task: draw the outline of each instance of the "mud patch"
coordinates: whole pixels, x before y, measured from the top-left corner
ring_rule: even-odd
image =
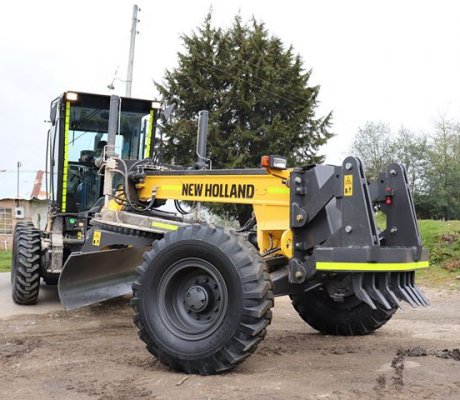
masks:
[[[120,361],[122,365],[127,365],[132,367],[136,367],[140,368],[144,370],[150,370],[152,371],[156,369],[158,364],[158,360],[152,356],[140,357],[142,356],[125,356],[127,357],[122,357],[121,361]]]
[[[452,350],[445,349],[443,350],[438,350],[434,352],[434,356],[444,359],[451,359],[456,361],[460,361],[460,348],[456,348]]]
[[[355,347],[347,346],[334,346],[330,348],[322,351],[321,350],[321,354],[329,354],[338,355],[351,354],[355,353],[360,349]]]
[[[80,382],[66,386],[66,390],[85,394],[98,399],[99,400],[133,400],[154,399],[157,397],[151,393],[153,391],[138,387],[133,384],[131,379],[125,379],[120,381],[100,384],[96,379],[89,382]]]
[[[376,384],[373,389],[378,396],[380,398],[384,396],[387,383],[386,377],[383,373],[376,378]]]
[[[410,357],[416,357],[427,356],[428,354],[427,350],[423,347],[417,346],[417,347],[406,349],[399,349],[397,353],[397,355],[402,355]]]
[[[443,359],[449,359],[457,361],[460,361],[460,348],[455,348],[452,350],[447,349],[437,350],[427,350],[423,347],[417,346],[417,347],[406,349],[399,349],[397,354],[409,357],[420,357],[427,356],[431,355]]]
[[[355,343],[351,345],[339,345],[333,344],[335,339],[334,337],[324,335],[317,333],[306,332],[295,335],[288,331],[278,331],[274,333],[270,332],[262,343],[258,346],[257,354],[261,356],[276,356],[291,355],[303,353],[309,354],[313,351],[318,351],[323,355],[343,355],[357,353],[362,350],[362,346]]]
[[[304,347],[304,343],[310,342],[312,334],[308,333],[304,333],[296,335],[292,335],[292,333],[288,331],[281,331],[269,334],[262,343],[258,346],[257,354],[263,356],[279,356],[299,353]]]
[[[281,356],[289,352],[284,348],[280,346],[267,347],[263,346],[265,347],[261,347],[257,350],[257,354],[263,356]]]
[[[131,313],[131,308],[129,305],[129,297],[127,296],[111,299],[101,303],[91,305],[85,309],[80,310],[82,311],[76,311],[79,313],[86,313],[87,315],[91,315],[96,316],[105,315],[108,313],[115,313],[119,314],[121,309],[126,312]]]
[[[396,389],[400,389],[405,386],[404,385],[403,373],[404,371],[404,361],[405,355],[403,354],[399,354],[392,360],[391,365],[392,369],[393,367],[394,372],[392,378],[393,384],[395,388]]]
[[[4,342],[0,342],[0,358],[11,359],[20,357],[28,353],[41,346],[42,342],[41,338],[17,338]]]

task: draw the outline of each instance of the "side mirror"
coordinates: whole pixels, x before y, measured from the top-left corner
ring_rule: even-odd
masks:
[[[57,110],[59,102],[58,101],[54,101],[51,103],[50,110],[50,120],[52,124],[52,126],[54,126],[56,122]]]

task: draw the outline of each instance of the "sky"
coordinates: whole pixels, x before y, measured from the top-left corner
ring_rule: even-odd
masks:
[[[34,171],[44,167],[46,133],[48,129],[49,103],[66,89],[109,94],[108,86],[116,75],[114,94],[124,94],[130,34],[133,4],[138,4],[141,9],[136,40],[132,96],[140,98],[158,98],[153,81],[162,81],[165,70],[177,66],[177,52],[182,50],[181,34],[188,34],[201,24],[211,6],[215,25],[228,28],[238,12],[245,21],[253,16],[266,24],[266,28],[301,55],[306,70],[312,69],[311,84],[320,85],[318,117],[333,111],[333,131],[336,136],[321,149],[328,163],[339,163],[348,155],[354,134],[367,121],[384,121],[395,131],[403,126],[417,132],[429,132],[440,115],[460,121],[460,2],[453,0],[422,1],[326,0],[283,1],[259,0],[177,0],[173,2],[111,0],[58,0],[24,1],[18,0],[0,2],[0,172],[0,182],[16,172],[17,161],[21,162],[23,171]]]

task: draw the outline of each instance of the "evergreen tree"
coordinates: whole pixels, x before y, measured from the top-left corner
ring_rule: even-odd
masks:
[[[318,150],[332,135],[330,129],[331,112],[323,118],[317,118],[314,113],[318,103],[319,86],[309,86],[311,71],[305,71],[300,56],[295,54],[292,47],[285,48],[281,40],[269,34],[264,24],[252,19],[249,24],[242,23],[241,18],[236,16],[231,27],[227,29],[213,27],[211,14],[208,14],[201,27],[190,35],[182,35],[184,51],[178,54],[178,68],[166,71],[163,84],[155,84],[165,101],[177,104],[174,122],[166,128],[167,141],[163,150],[163,161],[192,166],[196,159],[196,116],[200,110],[209,110],[208,157],[212,159],[212,168],[241,168],[258,167],[262,154],[275,154],[287,157],[290,165],[302,165],[321,162],[323,157],[317,155]],[[240,223],[248,218],[248,208],[219,207],[239,219]]]

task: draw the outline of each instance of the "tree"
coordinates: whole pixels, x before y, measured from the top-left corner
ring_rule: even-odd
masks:
[[[394,155],[393,156],[396,161],[404,165],[412,193],[417,196],[425,194],[428,190],[426,177],[429,163],[427,136],[423,134],[417,134],[403,127],[401,127],[392,143],[390,147]]]
[[[281,40],[269,34],[264,24],[253,19],[245,25],[237,15],[229,29],[215,28],[212,23],[212,15],[208,14],[201,27],[190,35],[182,35],[184,51],[178,54],[178,67],[166,72],[163,84],[155,83],[166,102],[175,102],[177,106],[173,123],[166,130],[167,141],[163,151],[163,160],[191,166],[196,160],[196,117],[199,111],[205,109],[210,111],[208,143],[208,155],[212,160],[213,168],[238,168],[257,167],[263,154],[277,154],[287,157],[290,165],[295,165],[322,162],[323,157],[317,155],[318,149],[332,136],[330,129],[331,113],[322,118],[317,118],[314,113],[318,103],[319,86],[309,86],[311,70],[305,72],[300,55],[295,55],[292,47],[285,48]],[[230,215],[237,216],[241,224],[250,214],[250,209],[242,207],[219,207]]]
[[[405,165],[409,183],[413,193],[416,210],[419,217],[439,219],[460,219],[460,124],[442,117],[435,125],[434,133],[431,137],[423,134],[418,135],[402,127],[396,135],[392,135],[388,126],[381,122],[367,122],[363,128],[359,128],[353,142],[353,151],[365,162],[368,172],[368,177],[376,178],[378,173],[385,170],[388,164],[395,161]]]
[[[363,127],[359,128],[352,145],[352,153],[360,157],[366,166],[366,174],[368,178],[375,179],[381,171],[383,173],[392,162],[398,162],[405,166],[410,186],[413,192],[420,193],[426,189],[426,181],[425,176],[428,163],[428,148],[426,135],[418,135],[403,127],[402,126],[396,135],[393,135],[388,125],[382,122],[372,122],[368,121]]]
[[[388,125],[382,122],[375,122],[367,121],[363,127],[358,128],[358,131],[354,138],[351,151],[354,154],[361,158],[365,165],[367,178],[375,179],[381,171],[385,171],[386,167],[395,159],[393,152],[393,143],[390,129]]]
[[[428,192],[424,199],[426,206],[426,213],[428,217],[438,219],[460,219],[460,124],[442,117],[435,123],[435,131],[431,141],[432,143],[429,150],[429,167],[427,171],[427,176]]]

